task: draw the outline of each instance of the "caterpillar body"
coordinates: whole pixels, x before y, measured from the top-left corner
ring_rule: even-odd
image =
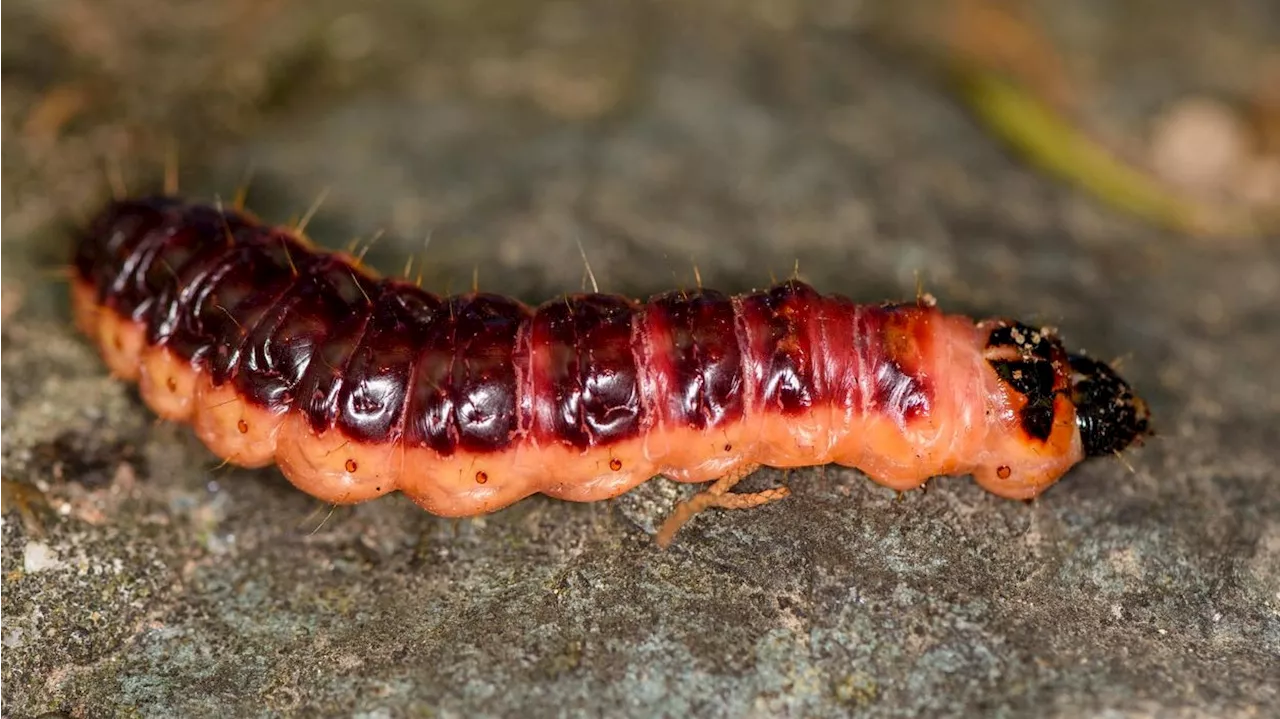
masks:
[[[431,514],[459,517],[494,512],[536,492],[576,502],[612,498],[659,474],[684,483],[717,480],[709,490],[680,505],[657,537],[665,545],[682,522],[705,507],[752,507],[787,495],[784,487],[754,494],[730,493],[733,484],[756,468],[836,464],[857,467],[882,485],[907,491],[940,474],[972,474],[980,485],[1003,498],[1034,498],[1084,457],[1118,452],[1147,432],[1148,410],[1110,366],[1065,350],[1053,333],[1003,319],[977,321],[941,312],[929,302],[864,306],[793,281],[735,297],[706,289],[664,293],[645,302],[599,293],[568,295],[534,308],[498,295],[476,292],[441,298],[400,279],[377,279],[349,254],[317,251],[296,231],[265,225],[248,214],[162,196],[114,202],[96,218],[77,244],[72,294],[76,322],[95,342],[113,375],[138,383],[142,399],[162,418],[189,423],[210,450],[233,464],[254,468],[275,463],[297,488],[332,504],[358,503],[398,489]]]

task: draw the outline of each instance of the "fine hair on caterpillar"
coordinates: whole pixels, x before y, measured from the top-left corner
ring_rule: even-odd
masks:
[[[785,498],[786,488],[734,494],[734,485],[760,466],[787,468],[834,463],[858,468],[879,484],[904,492],[942,474],[971,474],[987,491],[1012,499],[1034,498],[1086,457],[1116,454],[1149,433],[1147,407],[1109,365],[1066,350],[1054,333],[1004,319],[977,320],[944,313],[925,297],[909,303],[860,304],[789,279],[767,289],[733,296],[702,287],[657,295],[645,301],[595,291],[566,295],[535,307],[486,291],[438,297],[406,279],[377,277],[352,253],[319,251],[296,229],[266,225],[233,205],[189,203],[170,192],[156,197],[116,198],[88,225],[76,246],[71,296],[77,325],[94,341],[113,375],[138,383],[142,399],[162,418],[190,423],[205,445],[229,463],[251,468],[275,463],[296,487],[329,503],[350,505],[398,490],[436,516],[464,517],[493,512],[536,493],[577,502],[612,498],[659,474],[681,482],[711,482],[709,489],[678,505],[656,536],[664,547],[683,523],[706,508],[748,509]]]

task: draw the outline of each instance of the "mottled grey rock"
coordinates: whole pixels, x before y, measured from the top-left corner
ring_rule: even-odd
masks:
[[[133,716],[564,716],[1269,715],[1280,703],[1280,482],[1278,478],[1280,243],[1195,240],[1146,227],[1022,166],[972,121],[929,75],[874,40],[879,21],[861,4],[758,8],[734,18],[697,5],[535,3],[432,10],[408,2],[357,12],[350,3],[312,3],[259,12],[230,3],[168,10],[140,0],[102,4],[7,3],[4,195],[3,456],[4,715]],[[113,381],[70,324],[64,286],[47,274],[69,255],[72,225],[106,191],[99,166],[118,153],[134,187],[158,175],[164,135],[176,137],[189,192],[229,197],[248,164],[256,166],[252,206],[276,222],[301,213],[326,186],[329,196],[310,229],[330,247],[388,228],[369,255],[376,266],[395,272],[412,253],[431,289],[484,287],[536,301],[583,285],[579,238],[604,289],[643,295],[695,281],[737,291],[798,271],[817,286],[868,301],[914,296],[917,276],[947,309],[1055,324],[1071,342],[1103,357],[1125,356],[1124,371],[1152,405],[1160,438],[1120,460],[1089,462],[1032,505],[999,500],[956,478],[899,499],[852,470],[762,472],[750,486],[788,481],[795,496],[757,511],[699,515],[664,553],[648,535],[685,489],[659,479],[614,502],[579,506],[537,497],[482,520],[433,519],[399,497],[331,512],[293,489],[274,471],[223,469],[184,428],[155,423],[132,390]],[[1180,85],[1188,58],[1152,59],[1160,37],[1205,37],[1226,21],[1192,10],[1094,16],[1126,32],[1097,33],[1082,2],[1061,41],[1115,62],[1149,48],[1099,93],[1116,126],[1125,127]],[[1232,88],[1268,11],[1259,3],[1237,3],[1238,58],[1196,67],[1197,78]],[[50,136],[54,89],[79,108]]]

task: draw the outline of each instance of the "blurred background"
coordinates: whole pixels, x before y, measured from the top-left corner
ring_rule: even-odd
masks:
[[[88,214],[114,181],[136,191],[158,190],[167,152],[178,156],[184,189],[198,196],[230,195],[251,176],[257,207],[279,222],[300,214],[321,194],[338,243],[383,229],[411,248],[429,233],[441,241],[431,254],[437,262],[526,263],[548,245],[568,247],[568,223],[591,244],[638,244],[636,250],[684,267],[700,246],[744,238],[690,238],[667,222],[732,217],[760,239],[746,263],[779,271],[797,258],[822,263],[847,242],[823,225],[808,232],[778,225],[798,215],[840,224],[889,222],[882,202],[869,209],[851,207],[866,193],[944,192],[952,202],[1019,204],[1019,195],[980,198],[979,168],[929,143],[957,145],[922,114],[962,111],[1023,161],[1121,213],[1182,232],[1238,239],[1274,231],[1280,198],[1280,9],[1268,2],[1035,2],[1031,0],[929,0],[922,2],[380,2],[361,5],[283,0],[210,3],[73,0],[55,3],[12,3],[6,8],[5,91],[7,238],[26,236],[57,218]],[[494,206],[551,206],[566,227],[493,216]],[[914,166],[919,174],[883,179],[904,187],[875,188],[875,162]],[[853,172],[824,171],[819,165],[852,160],[861,166]],[[562,289],[565,277],[555,277],[542,290]],[[643,206],[619,195],[646,195]]]

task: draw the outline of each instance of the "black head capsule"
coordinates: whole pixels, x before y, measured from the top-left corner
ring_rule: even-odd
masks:
[[[1150,434],[1149,411],[1145,402],[1134,394],[1131,387],[1108,365],[1082,355],[1072,354],[1069,358],[1071,370],[1071,398],[1076,409],[1077,423],[1085,451],[1088,456],[1109,455],[1123,450],[1143,436]]]
[[[1055,399],[1058,394],[1061,367],[1066,354],[1061,344],[1051,332],[1034,328],[1017,322],[1001,322],[989,334],[985,352],[989,363],[1001,379],[1027,400],[1019,415],[1022,429],[1028,437],[1044,442],[1048,440],[1053,432],[1055,411]]]

